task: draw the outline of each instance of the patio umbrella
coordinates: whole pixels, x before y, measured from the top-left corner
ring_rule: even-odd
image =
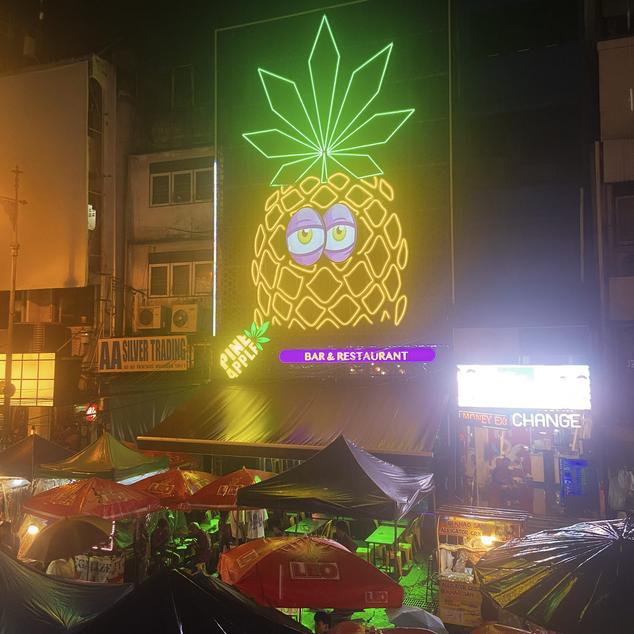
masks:
[[[275,474],[264,471],[244,468],[239,470],[218,478],[211,483],[201,489],[189,498],[188,502],[191,509],[221,509],[230,510],[237,508],[237,493],[239,489],[267,479]]]
[[[91,515],[110,520],[139,517],[162,508],[157,498],[134,488],[111,481],[98,478],[91,478],[86,480],[81,480],[48,490],[33,497],[24,502],[23,509],[27,512],[43,517],[52,517],[57,518],[81,515]]]
[[[97,517],[87,516],[83,517],[63,518],[45,527],[36,537],[24,554],[26,558],[47,563],[56,559],[65,559],[71,556],[83,553],[91,548],[108,540],[112,527],[112,522]]]
[[[621,632],[624,624],[634,624],[634,604],[631,593],[634,582],[634,522],[629,518],[625,520],[584,522],[565,528],[544,531],[511,541],[486,553],[476,565],[477,576],[483,592],[496,602],[500,607],[543,627],[567,634],[584,634],[592,632]]]
[[[424,628],[437,634],[448,634],[446,629],[441,619],[421,608],[415,606],[405,605],[402,607],[388,611],[387,615],[390,622],[396,626],[403,627],[420,628]]]
[[[157,497],[163,505],[172,509],[186,510],[190,508],[188,501],[191,495],[203,487],[214,481],[218,477],[209,473],[197,471],[170,469],[168,471],[146,478],[131,485],[135,489]]]
[[[256,539],[246,543],[223,554],[220,560],[220,575],[222,580],[232,585],[262,605],[290,608],[330,608],[353,609],[401,607],[403,599],[403,588],[389,577],[363,559],[352,553],[336,542],[322,538],[303,536]]]

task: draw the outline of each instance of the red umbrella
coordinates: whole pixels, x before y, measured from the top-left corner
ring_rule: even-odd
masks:
[[[220,574],[223,581],[233,585],[259,603],[273,607],[296,608],[338,608],[345,609],[390,608],[401,607],[403,599],[403,588],[384,573],[334,541],[309,536],[255,539],[223,554],[220,561]]]
[[[48,490],[30,498],[23,505],[24,510],[38,516],[56,518],[83,515],[91,515],[112,520],[126,518],[139,517],[162,508],[160,502],[156,497],[110,480],[94,477],[89,479],[78,481]]]
[[[186,510],[190,508],[188,501],[191,495],[203,487],[214,481],[218,477],[209,473],[198,471],[171,469],[165,472],[146,478],[131,485],[135,489],[157,497],[163,505],[173,509]]]
[[[235,509],[237,506],[237,493],[239,489],[269,478],[275,474],[264,471],[244,468],[239,470],[218,478],[208,485],[202,488],[188,499],[188,503],[192,509]]]

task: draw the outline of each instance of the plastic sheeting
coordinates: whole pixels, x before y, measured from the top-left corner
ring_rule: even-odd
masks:
[[[49,634],[63,632],[77,632],[83,624],[114,604],[133,589],[128,585],[113,585],[91,584],[63,580],[49,577],[12,559],[0,550],[0,634]]]
[[[191,578],[177,571],[165,571],[145,582],[119,603],[82,629],[81,633],[94,634],[107,634],[123,631],[139,634],[276,634],[308,633],[308,630],[276,610],[261,607],[216,579],[199,576]]]
[[[139,447],[191,451],[201,453],[217,453],[223,444],[229,447],[224,453],[280,457],[304,457],[291,452],[294,447],[320,449],[342,434],[369,451],[382,454],[430,455],[438,427],[445,413],[447,398],[434,375],[413,380],[317,380],[298,379],[247,384],[211,385],[202,389],[187,403],[178,409],[146,436],[139,437]],[[276,456],[271,451],[276,448],[283,450]],[[210,440],[215,446],[206,445]]]
[[[384,519],[402,518],[419,502],[433,491],[433,474],[415,472],[383,461],[356,446],[353,442],[341,436],[327,447],[303,463],[266,481],[238,490],[238,506],[257,508],[272,508]]]
[[[71,456],[72,452],[36,434],[31,434],[6,449],[0,453],[0,475],[4,476],[21,477],[31,481],[34,479],[36,467],[43,463],[55,462]]]
[[[124,445],[108,433],[104,433],[99,438],[83,450],[66,459],[55,463],[43,464],[35,471],[38,476],[44,478],[55,478],[82,479],[96,477],[118,481],[167,469],[169,462],[167,457],[149,457]]]
[[[634,584],[634,523],[630,520],[583,522],[566,528],[544,531],[511,541],[487,553],[476,565],[477,576],[483,592],[492,598],[500,607],[543,627],[566,634],[586,634],[630,631],[634,622],[634,602],[631,597]]]

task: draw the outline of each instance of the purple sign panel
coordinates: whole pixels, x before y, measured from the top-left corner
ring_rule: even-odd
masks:
[[[329,349],[288,349],[280,351],[279,358],[281,363],[297,364],[346,363],[350,364],[367,363],[427,363],[433,361],[436,355],[435,350],[429,347],[390,347],[386,348],[351,348]]]

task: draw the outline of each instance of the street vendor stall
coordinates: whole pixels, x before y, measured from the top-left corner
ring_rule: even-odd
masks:
[[[491,549],[514,538],[522,536],[527,518],[525,513],[518,511],[479,507],[453,506],[441,506],[437,512],[438,564],[439,578],[439,615],[443,622],[457,625],[473,627],[480,624],[481,593],[475,577],[475,565],[482,556]]]

